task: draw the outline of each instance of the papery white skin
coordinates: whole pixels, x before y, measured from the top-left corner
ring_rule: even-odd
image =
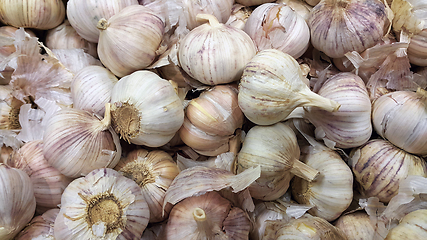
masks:
[[[76,73],[73,79],[71,86],[71,94],[74,102],[73,107],[79,109],[84,110],[95,113],[103,117],[105,110],[105,103],[109,103],[111,98],[111,92],[113,87],[118,81],[117,77],[113,74],[107,69],[103,67],[99,66],[87,66]]]
[[[397,91],[381,96],[373,102],[372,109],[372,120],[375,131],[381,136],[400,148],[410,153],[422,155],[427,154],[427,139],[425,136],[427,132],[426,112],[425,110],[427,102],[426,94],[425,90],[420,89],[416,92],[406,91]]]
[[[34,217],[25,229],[20,232],[15,239],[18,240],[25,240],[29,239],[34,240],[54,240],[54,235],[53,231],[54,225],[55,220],[60,210],[59,208],[54,208],[47,211],[41,215]]]
[[[254,41],[259,51],[267,49],[277,49],[290,55],[295,58],[299,58],[308,48],[310,41],[310,31],[305,19],[301,16],[285,3],[280,4],[276,3],[266,3],[257,7],[248,18],[244,30]]]
[[[374,239],[374,233],[375,231],[374,226],[371,222],[368,214],[364,211],[358,211],[343,215],[339,218],[337,220],[334,224],[337,228],[341,229],[349,239]]]
[[[231,16],[229,18],[225,24],[228,25],[238,28],[243,30],[246,22],[253,10],[249,7],[246,7],[240,4],[236,3],[235,3],[232,8]]]
[[[57,59],[61,62],[65,68],[75,75],[76,73],[85,67],[91,65],[99,66],[103,66],[100,60],[99,60],[95,58],[91,55],[87,53],[82,49],[52,49],[52,52]]]
[[[108,239],[139,239],[148,223],[150,213],[146,202],[143,197],[137,184],[114,170],[107,168],[102,168],[93,171],[85,177],[79,178],[70,183],[63,193],[61,201],[61,209],[55,221],[54,230],[55,238],[64,240],[81,239],[91,239],[95,240]],[[106,233],[102,221],[98,222],[96,226],[89,226],[87,219],[87,214],[88,202],[91,198],[104,193],[112,195],[120,204],[122,211],[122,215],[118,216],[124,225],[124,229],[114,229],[111,233]]]
[[[137,6],[129,6],[123,9],[118,13],[107,20],[101,19],[102,24],[98,24],[98,28],[101,30],[97,49],[99,58],[104,65],[119,78],[138,70],[144,69],[150,65],[158,54],[157,51],[161,43],[165,28],[163,20],[150,9],[141,5]]]
[[[245,6],[250,6],[261,5],[261,4],[274,2],[276,0],[236,0],[236,2],[241,4]]]
[[[288,221],[292,218],[286,214],[286,208],[275,202],[261,202],[255,205],[255,209],[253,214],[255,220],[254,224],[254,228],[252,230],[250,234],[251,239],[255,240],[259,240],[263,238],[264,233],[267,221],[271,220],[275,220],[282,219]]]
[[[125,136],[121,135],[122,138],[128,139],[131,143],[139,145],[144,145],[152,147],[162,146],[171,140],[183,123],[184,119],[184,111],[182,103],[171,84],[154,73],[146,70],[142,70],[133,73],[120,79],[120,80],[113,88],[111,96],[112,111],[117,111],[114,109],[119,109],[125,103],[133,105],[138,111],[139,120],[134,124],[140,126],[129,136]],[[118,122],[114,123],[114,112],[113,115],[113,126],[117,129]],[[126,126],[120,126],[126,129],[131,122],[125,122]]]
[[[179,62],[182,68],[188,75],[204,84],[213,85],[228,83],[235,81],[239,79],[247,62],[256,54],[256,48],[251,38],[242,30],[231,26],[220,23],[211,15],[198,15],[199,18],[209,20],[209,22],[197,27],[191,31],[179,42],[178,55]]]
[[[67,17],[70,23],[80,36],[87,40],[91,42],[97,43],[99,38],[99,31],[96,26],[99,20],[102,18],[108,19],[114,15],[127,6],[132,5],[138,5],[138,0],[69,0],[67,3]]]
[[[34,195],[33,186],[29,177],[24,171],[10,167],[0,162],[0,239],[13,239],[15,235],[21,231],[32,218],[35,212],[36,202]]]

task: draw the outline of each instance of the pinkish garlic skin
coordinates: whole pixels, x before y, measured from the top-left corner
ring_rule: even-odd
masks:
[[[26,228],[25,228],[19,233],[15,239],[16,240],[38,239],[43,240],[54,239],[53,232],[53,226],[56,218],[60,210],[59,208],[54,208],[47,211],[42,215],[37,216],[33,218]]]

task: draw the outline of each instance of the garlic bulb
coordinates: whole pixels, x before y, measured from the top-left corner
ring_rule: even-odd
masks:
[[[57,112],[49,119],[48,124],[43,137],[43,152],[44,156],[50,165],[57,169],[66,176],[75,178],[87,174],[91,171],[103,167],[114,167],[120,159],[121,153],[121,148],[119,138],[110,125],[110,111],[106,109],[106,113],[104,119],[102,120],[90,113],[85,111],[71,108],[65,108]]]
[[[54,239],[53,229],[55,220],[60,210],[59,208],[55,208],[47,211],[41,215],[34,217],[31,221],[17,236],[14,240],[30,240],[34,239],[41,240],[50,240]]]
[[[310,42],[310,31],[305,19],[301,16],[285,3],[266,3],[257,7],[249,17],[245,25],[244,29],[256,44],[258,51],[269,49],[277,49],[290,55],[295,58],[298,58],[304,54],[308,47]]]
[[[204,84],[214,85],[233,82],[239,79],[245,65],[256,53],[256,48],[250,37],[243,30],[220,23],[213,15],[203,14],[199,14],[198,18],[210,21],[192,30],[179,42],[178,55],[179,62],[182,68],[188,75]]]
[[[13,88],[9,85],[0,85],[0,129],[21,129],[21,126],[19,122],[19,115],[20,107],[24,104],[13,96]]]
[[[405,91],[397,91],[383,95],[374,101],[372,105],[372,120],[375,131],[381,136],[400,148],[410,153],[422,155],[427,155],[427,138],[424,137],[427,134],[426,113],[425,109],[427,104],[426,91],[419,88],[417,92]]]
[[[101,116],[103,116],[105,112],[105,104],[110,102],[111,96],[111,92],[113,87],[118,81],[115,75],[105,68],[100,66],[87,66],[79,71],[73,78],[71,85],[71,94],[74,102],[73,107],[79,109],[95,113]]]
[[[239,86],[238,103],[243,112],[248,119],[258,125],[268,125],[276,123],[283,120],[296,108],[302,106],[315,106],[328,111],[337,111],[340,105],[336,102],[320,96],[311,91],[305,83],[307,79],[303,77],[301,69],[296,60],[290,55],[275,49],[269,49],[258,52],[245,67]]]
[[[323,52],[330,57],[335,58],[343,57],[345,53],[353,51],[361,52],[379,42],[387,30],[389,24],[385,5],[381,1],[375,0],[322,0],[312,9],[308,22],[311,33],[311,42],[315,48]]]
[[[36,201],[34,196],[33,187],[30,179],[26,173],[18,169],[12,168],[0,162],[0,235],[0,239],[10,240],[14,238],[14,236],[20,232],[32,218],[34,214],[36,206]]]
[[[363,146],[352,151],[350,155],[351,159],[351,163],[355,179],[360,185],[362,194],[367,197],[376,197],[381,201],[385,203],[389,202],[391,198],[398,193],[399,185],[408,175],[417,175],[427,177],[427,165],[423,159],[408,153],[398,148],[386,140],[380,139],[372,139]]]
[[[314,217],[309,215],[305,215],[302,217],[297,219],[293,219],[288,222],[288,221],[277,220],[268,222],[266,228],[263,240],[273,240],[277,239],[284,240],[293,240],[297,239],[306,240],[324,239],[333,240],[345,240],[347,239],[344,233],[339,229],[335,227],[324,219],[319,217]]]
[[[16,168],[23,170],[30,178],[33,184],[37,207],[37,212],[41,213],[49,209],[57,207],[60,203],[62,193],[67,186],[72,180],[72,179],[65,176],[56,169],[48,164],[47,160],[43,157],[43,142],[39,140],[37,141],[31,141],[26,143],[18,150],[13,153],[6,163],[10,166]]]
[[[374,235],[375,231],[374,226],[371,222],[369,215],[363,211],[358,211],[343,215],[334,223],[335,227],[336,227],[343,231],[348,240],[369,239],[374,239]]]
[[[390,230],[385,240],[395,240],[400,239],[398,240],[420,239],[427,238],[427,223],[426,219],[427,215],[427,209],[421,209],[412,212],[405,216],[400,222],[398,226]]]
[[[138,0],[68,0],[67,5],[67,17],[71,25],[81,37],[87,40],[87,41],[97,43],[99,38],[99,29],[96,28],[98,21],[102,18],[108,19],[120,11],[127,6],[134,5],[138,5]]]
[[[45,44],[48,48],[53,49],[83,49],[92,56],[97,57],[97,52],[96,43],[89,42],[80,36],[76,31],[71,25],[67,19],[62,24],[55,28],[48,30],[45,39]]]
[[[274,2],[274,0],[236,0],[236,2],[241,4],[245,6],[252,6],[261,5],[261,4]]]
[[[180,202],[172,208],[167,224],[164,230],[167,239],[175,239],[177,240],[184,239],[248,239],[250,228],[250,222],[246,214],[240,209],[236,207],[232,207],[231,202],[221,196],[215,192],[209,192],[199,196],[187,198]]]
[[[99,36],[98,49],[99,58],[104,65],[112,72],[120,78],[135,71],[143,69],[149,66],[157,55],[157,49],[159,48],[164,32],[164,23],[161,18],[148,8],[141,5],[136,6],[129,6],[123,9],[109,19],[101,18],[97,26],[101,31]]]
[[[12,26],[19,28],[19,27],[40,29],[44,30],[51,29],[61,24],[65,17],[65,6],[62,1],[54,0],[39,1],[37,0],[15,0],[13,1],[4,1],[0,2],[0,21]]]
[[[55,239],[71,240],[72,239],[116,239],[120,240],[131,239],[140,239],[144,230],[148,223],[150,216],[150,212],[139,187],[135,182],[123,176],[119,173],[112,169],[106,168],[101,168],[91,172],[85,177],[79,178],[70,183],[63,193],[61,201],[61,208],[54,225],[54,231]]]
[[[328,147],[351,148],[360,146],[369,140],[372,134],[371,113],[371,102],[365,85],[362,79],[353,73],[340,73],[333,76],[324,82],[317,94],[321,96],[336,102],[342,106],[335,112],[330,112],[314,107],[309,107],[304,117],[307,119],[316,127],[316,138],[323,139]]]
[[[143,195],[148,205],[150,212],[150,222],[160,222],[168,217],[168,212],[162,212],[163,201],[166,193],[174,178],[178,175],[179,171],[177,164],[175,163],[170,155],[164,151],[156,150],[150,152],[144,149],[137,149],[128,153],[127,157],[121,160],[114,169],[116,170],[124,176],[133,180],[140,186]]]
[[[253,127],[248,131],[239,153],[236,165],[238,174],[239,173],[251,167],[261,166],[261,177],[254,182],[249,188],[252,197],[257,199],[266,200],[274,200],[280,197],[287,191],[290,181],[294,174],[309,181],[315,180],[319,172],[311,167],[299,161],[300,151],[295,134],[290,127],[282,123],[278,123],[270,126],[257,126]]]

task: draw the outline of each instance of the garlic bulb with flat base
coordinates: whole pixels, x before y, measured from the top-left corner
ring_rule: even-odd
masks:
[[[301,68],[293,57],[276,49],[267,49],[257,53],[245,67],[243,73],[239,86],[238,102],[240,107],[247,118],[251,121],[259,125],[270,125],[276,123],[285,119],[295,108],[303,106],[315,106],[330,112],[338,110],[340,106],[337,102],[320,96],[310,90],[304,81],[308,80],[302,74]]]
[[[115,170],[107,168],[101,168],[91,172],[85,177],[78,178],[69,184],[62,195],[60,211],[54,225],[54,231],[55,239],[69,240],[76,239],[116,239],[120,240],[135,239],[140,239],[144,230],[148,223],[150,217],[150,213],[146,202],[138,185],[133,181],[123,176]]]
[[[141,70],[124,77],[114,86],[111,95],[111,105],[112,124],[115,130],[123,139],[134,144],[152,147],[159,147],[169,142],[180,128],[184,120],[184,109],[181,101],[170,82],[163,79],[154,73],[146,70]]]

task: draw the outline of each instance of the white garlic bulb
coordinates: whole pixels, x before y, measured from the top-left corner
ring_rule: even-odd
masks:
[[[150,65],[157,55],[157,51],[160,46],[165,29],[163,20],[150,9],[141,5],[135,6],[128,6],[107,20],[103,17],[96,26],[101,30],[98,43],[98,52],[99,58],[104,65],[118,77],[122,77],[135,71],[144,69]]]
[[[252,6],[261,5],[261,4],[274,2],[276,0],[236,0],[236,2],[241,4],[245,6]]]
[[[373,46],[381,40],[387,29],[388,23],[387,13],[385,5],[380,0],[322,0],[312,9],[308,22],[311,33],[311,42],[315,48],[323,52],[330,57],[335,58],[343,57],[345,53],[353,51],[361,52],[368,48]]]
[[[103,67],[99,66],[87,66],[76,73],[73,78],[71,85],[71,93],[73,100],[73,108],[79,109],[95,113],[101,116],[103,116],[105,112],[105,104],[110,102],[111,96],[111,92],[113,87],[118,81],[117,77],[113,74],[107,69]]]
[[[238,102],[240,107],[247,118],[251,121],[259,125],[268,125],[276,123],[283,120],[296,108],[302,106],[315,106],[330,112],[337,111],[340,106],[337,102],[323,97],[311,91],[306,84],[307,79],[302,75],[302,71],[296,60],[290,55],[275,49],[269,49],[258,52],[245,67],[239,86]]]
[[[422,155],[427,155],[427,138],[425,137],[427,133],[427,122],[425,121],[427,112],[425,111],[427,102],[426,91],[419,88],[417,92],[405,91],[397,91],[383,95],[374,101],[372,105],[372,120],[375,131],[381,136],[400,148],[410,153]]]
[[[68,20],[65,20],[62,24],[55,28],[48,30],[45,39],[45,44],[48,48],[53,49],[83,49],[92,56],[97,57],[97,45],[82,38],[70,24]]]
[[[12,1],[0,1],[0,21],[9,25],[19,28],[19,27],[40,29],[44,30],[51,29],[61,24],[65,17],[65,6],[63,1],[53,0],[40,1],[36,0],[16,0]]]
[[[36,202],[34,195],[33,186],[31,181],[27,174],[21,170],[9,167],[1,162],[0,164],[0,239],[11,240],[21,231],[32,218],[35,212]]]
[[[360,146],[365,143],[370,139],[372,133],[371,114],[371,102],[365,85],[362,79],[353,73],[340,73],[331,77],[325,81],[318,92],[319,95],[328,99],[335,101],[341,105],[337,112],[330,112],[313,107],[306,108],[307,110],[304,116],[307,119],[316,127],[315,133],[317,139],[323,139],[328,147],[351,148]]]
[[[134,181],[123,176],[115,170],[107,168],[101,168],[91,172],[85,177],[78,178],[69,184],[62,195],[60,211],[54,225],[54,231],[55,239],[67,240],[78,239],[116,239],[120,240],[133,239],[140,239],[144,230],[148,223],[150,216],[150,212],[139,187]]]
[[[43,154],[49,164],[57,169],[66,176],[75,178],[87,174],[93,170],[103,167],[114,167],[120,159],[121,153],[121,148],[119,138],[112,128],[111,123],[110,111],[106,109],[104,120],[102,120],[90,113],[85,111],[72,108],[65,108],[56,112],[49,120],[43,136]]]
[[[387,236],[384,240],[403,240],[420,239],[427,238],[427,223],[426,219],[427,215],[427,209],[420,209],[412,212],[408,214],[400,220],[399,225],[391,229]]]
[[[54,239],[54,235],[53,231],[54,225],[55,220],[60,210],[59,208],[54,208],[47,211],[41,215],[34,217],[31,221],[17,236],[15,240],[52,240]]]
[[[181,101],[170,82],[163,79],[154,73],[146,70],[141,70],[133,73],[120,79],[120,80],[113,88],[111,96],[111,107],[112,123],[115,130],[123,139],[134,144],[155,147],[161,146],[169,142],[180,128],[184,120],[184,109]]]
[[[375,229],[373,224],[370,219],[369,215],[364,211],[358,211],[351,213],[342,215],[333,225],[343,231],[349,240],[355,240],[360,239],[358,240],[369,239],[374,239]]]
[[[310,30],[304,18],[294,11],[291,7],[284,3],[266,3],[257,7],[248,18],[244,30],[254,41],[259,51],[272,48],[277,49],[290,55],[295,58],[298,58],[304,54],[308,47],[310,42]]]
[[[139,4],[137,0],[69,0],[67,3],[67,17],[71,25],[76,30],[79,35],[88,41],[92,42],[97,43],[99,38],[99,29],[97,29],[97,25],[99,20],[103,18],[108,19],[120,11],[127,6]]]
[[[198,18],[206,19],[210,22],[197,27],[191,31],[179,42],[178,55],[179,62],[183,70],[191,77],[205,84],[212,85],[234,82],[239,79],[246,64],[256,53],[256,48],[251,38],[242,30],[231,26],[220,23],[213,15],[203,14],[199,14]]]

